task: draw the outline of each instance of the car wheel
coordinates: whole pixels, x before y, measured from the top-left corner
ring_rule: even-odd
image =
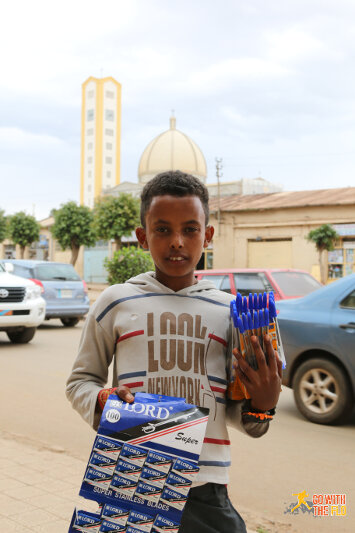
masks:
[[[62,321],[63,326],[68,327],[73,327],[79,322],[79,318],[77,317],[73,317],[69,318],[61,318],[61,323]]]
[[[21,331],[7,331],[7,335],[11,342],[13,343],[20,344],[27,343],[32,340],[35,334],[36,330],[36,328],[32,327],[34,328],[26,328]]]
[[[295,401],[299,410],[306,418],[312,422],[322,424],[333,424],[343,422],[352,414],[352,395],[348,381],[342,369],[334,363],[326,359],[319,358],[315,358],[307,361],[300,365],[295,374],[293,385]]]

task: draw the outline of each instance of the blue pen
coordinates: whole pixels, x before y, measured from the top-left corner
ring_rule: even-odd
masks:
[[[262,302],[262,308],[266,308],[267,306],[267,293],[265,292],[263,293]]]
[[[237,328],[237,319],[238,315],[236,305],[235,299],[230,302],[230,306],[231,318],[232,318],[234,327]]]
[[[258,294],[256,293],[254,293],[253,300],[253,309],[256,310],[258,309]]]
[[[253,297],[252,293],[249,293],[248,302],[249,311],[252,311],[253,309]]]
[[[238,292],[236,296],[236,303],[237,311],[238,315],[240,315],[242,311],[242,297],[241,293]]]
[[[246,296],[243,297],[242,306],[242,311],[243,313],[247,313],[248,311],[248,301]]]

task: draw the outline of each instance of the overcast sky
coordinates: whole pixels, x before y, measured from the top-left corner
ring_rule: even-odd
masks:
[[[101,1],[63,0],[59,2],[13,0],[2,4],[0,41],[1,57],[0,93],[0,206],[8,215],[22,209],[40,219],[46,217],[51,209],[69,200],[79,200],[80,163],[81,85],[89,76],[112,76],[122,84],[122,131],[121,180],[137,181],[137,170],[140,156],[151,139],[168,128],[171,109],[175,110],[177,128],[187,134],[199,145],[207,161],[209,183],[215,182],[215,157],[223,158],[223,181],[260,177],[279,184],[286,190],[295,190],[355,186],[355,2],[351,0],[252,0],[245,1],[185,0],[109,0]]]

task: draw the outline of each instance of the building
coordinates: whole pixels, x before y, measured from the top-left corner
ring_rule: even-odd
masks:
[[[210,202],[211,222],[215,227],[216,231],[213,241],[213,260],[209,259],[214,268],[297,268],[306,270],[320,279],[318,255],[314,244],[306,240],[306,235],[312,230],[326,223],[331,224],[340,236],[334,251],[324,254],[324,260],[327,264],[328,274],[328,282],[355,271],[355,187],[344,188],[288,192],[242,196],[238,195],[218,199],[213,197]]]
[[[103,191],[120,183],[120,153],[121,131],[121,85],[111,77],[99,78],[89,77],[82,85],[82,115],[81,138],[81,170],[80,193],[80,203],[92,207],[96,198],[100,197]]]
[[[209,191],[210,196],[228,196],[232,194],[257,194],[282,191],[282,187],[267,181],[262,178],[248,179],[242,179],[230,182],[224,182],[207,184],[207,167],[205,158],[197,143],[186,134],[176,128],[176,119],[173,115],[170,119],[169,129],[157,135],[145,148],[140,159],[138,167],[138,182],[125,181],[110,189],[104,190],[102,194],[116,196],[124,191],[138,197],[143,187],[151,178],[160,173],[169,170],[179,170],[195,176],[205,183]]]

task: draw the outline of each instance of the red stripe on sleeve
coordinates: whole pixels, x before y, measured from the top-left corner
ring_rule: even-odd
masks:
[[[227,342],[223,339],[213,334],[209,334],[208,337],[224,345],[225,346],[227,346]]]
[[[136,331],[135,331],[125,334],[121,336],[117,339],[116,343],[118,343],[131,337],[132,337],[144,334],[144,330],[138,330]]]
[[[127,386],[125,387],[131,388],[140,387],[144,385],[144,382],[142,381],[140,382],[124,383],[123,382],[122,386]]]
[[[211,386],[211,390],[216,392],[225,393],[226,389],[224,388],[217,387],[213,386]]]
[[[205,437],[204,439],[204,443],[214,444],[221,445],[230,445],[230,440],[217,439],[209,438]]]

